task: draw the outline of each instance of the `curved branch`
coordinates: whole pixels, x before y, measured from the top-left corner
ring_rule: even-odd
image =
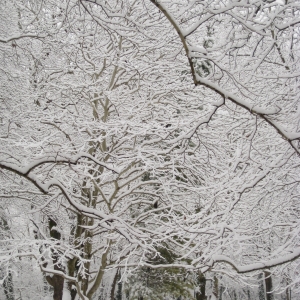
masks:
[[[95,163],[105,168],[114,172],[114,173],[118,173],[121,171],[107,164],[96,159],[96,158],[89,154],[84,152],[81,152],[76,155],[72,157],[68,157],[62,156],[58,154],[53,154],[30,163],[25,167],[19,167],[12,164],[7,163],[3,162],[0,162],[0,168],[1,168],[13,171],[18,174],[21,175],[28,175],[32,170],[41,165],[48,163],[64,163],[69,164],[76,165],[81,158],[86,158],[91,160]]]
[[[156,0],[150,0],[165,16],[172,25],[177,32],[179,36],[185,50],[189,63],[192,74],[192,77],[195,85],[202,85],[207,87],[214,91],[226,99],[227,99],[239,106],[242,107],[252,114],[258,115],[263,119],[270,125],[281,135],[283,139],[287,140],[292,148],[300,155],[300,151],[293,142],[295,140],[300,140],[300,133],[290,133],[281,126],[274,121],[269,118],[268,116],[277,114],[280,110],[278,107],[269,110],[262,108],[257,107],[253,107],[243,100],[238,98],[233,94],[227,91],[216,84],[206,79],[201,77],[196,74],[193,62],[191,53],[195,47],[189,47],[186,41],[186,35],[180,28],[174,17],[169,13],[165,7],[160,1]]]
[[[175,29],[177,32],[180,38],[186,53],[192,73],[194,84],[197,85],[197,79],[196,79],[194,67],[192,59],[189,55],[190,50],[186,42],[185,37],[182,31],[179,26],[179,25],[176,21],[161,3],[157,0],[150,0],[165,16]]]
[[[266,261],[258,262],[256,263],[243,266],[236,265],[234,261],[228,257],[223,255],[214,255],[212,258],[213,261],[212,264],[219,262],[224,262],[229,264],[239,273],[244,273],[251,272],[257,270],[278,266],[294,260],[300,257],[300,248],[298,248],[289,254],[284,256]]]
[[[9,166],[6,164],[0,163],[0,168],[6,169],[19,175],[25,178],[34,184],[43,194],[48,195],[50,187],[55,187],[59,188],[62,193],[71,206],[77,210],[79,214],[85,215],[85,216],[101,220],[98,225],[108,230],[117,232],[132,243],[136,243],[142,246],[141,240],[149,237],[142,232],[137,229],[133,228],[125,222],[120,217],[113,215],[108,215],[101,211],[78,203],[72,199],[64,187],[58,180],[54,179],[49,180],[46,184],[43,183],[33,174],[24,173],[22,169],[17,167]],[[136,239],[131,239],[130,234],[134,236]]]

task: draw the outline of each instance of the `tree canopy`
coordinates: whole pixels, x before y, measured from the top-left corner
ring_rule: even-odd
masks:
[[[134,0],[48,0],[2,0],[0,11],[0,82],[1,86],[0,135],[0,268],[4,294],[7,300],[17,299],[16,295],[30,299],[38,299],[49,294],[46,290],[50,287],[54,299],[95,299],[105,292],[106,300],[122,292],[114,288],[117,282],[135,280],[137,290],[151,277],[155,277],[149,287],[153,289],[157,282],[166,282],[172,291],[176,279],[186,282],[176,289],[185,293],[194,279],[187,283],[190,274],[196,274],[203,283],[204,274],[218,274],[226,278],[224,284],[234,278],[241,284],[250,283],[263,273],[266,278],[275,278],[272,289],[279,293],[290,287],[299,295],[299,223],[300,109],[299,70],[300,4],[298,0],[182,1]],[[27,269],[31,269],[35,281],[22,279]],[[42,292],[38,286],[47,287]]]

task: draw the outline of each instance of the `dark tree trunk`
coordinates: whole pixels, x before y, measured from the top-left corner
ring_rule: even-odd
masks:
[[[225,289],[222,285],[220,285],[219,296],[219,298],[217,299],[222,300],[222,296]]]
[[[259,281],[258,295],[258,299],[261,300],[265,300],[265,291],[264,286],[263,275],[261,272],[258,277]]]
[[[63,296],[64,278],[58,275],[55,275],[51,276],[47,275],[46,278],[47,282],[53,287],[53,300],[62,300]],[[60,240],[61,236],[60,232],[59,232],[54,228],[58,225],[57,224],[52,218],[49,218],[49,229],[51,238],[58,240]],[[60,271],[64,271],[62,267],[57,264],[58,260],[57,254],[56,253],[52,253],[52,258],[54,266],[54,270]]]
[[[5,295],[7,300],[15,300],[14,293],[12,277],[12,273],[9,271],[7,276],[3,282],[3,286]]]
[[[117,276],[118,280],[118,284],[117,284],[118,286],[116,298],[116,300],[122,300],[122,282],[120,281],[121,277],[120,270],[118,273],[118,278]]]
[[[83,225],[84,219],[83,215],[78,214],[77,217],[77,225],[72,228],[70,234],[71,232],[71,236],[74,236],[74,241],[75,239],[74,246],[79,248],[80,244],[80,239],[83,232],[83,227],[80,226]],[[69,276],[74,277],[78,274],[78,268],[79,268],[77,264],[78,260],[78,258],[74,257],[68,261],[68,272]],[[70,292],[71,300],[75,300],[75,298],[77,294],[77,289],[72,287],[74,287],[72,282],[68,282],[68,288]]]
[[[111,288],[110,295],[110,300],[114,300],[115,288],[118,278],[118,269],[114,277]]]
[[[289,288],[287,288],[286,291],[286,300],[290,300],[290,295]]]
[[[6,278],[4,279],[3,284],[4,292],[7,300],[15,300],[14,293],[13,283],[12,274],[10,270],[8,270],[8,273]],[[1,233],[0,239],[4,239],[5,236],[10,236],[10,228],[6,219],[7,218],[2,217],[1,219],[0,217],[0,227],[3,231],[3,236]]]
[[[195,295],[196,299],[197,300],[206,300],[206,294],[205,296],[206,292],[205,288],[206,286],[206,279],[203,273],[199,272],[198,279],[198,285],[200,289],[200,291],[195,293],[197,294]]]
[[[248,300],[251,300],[250,291],[248,288],[247,292]]]
[[[75,298],[77,294],[77,290],[73,288],[72,289],[72,284],[71,286],[69,285],[70,294],[71,296],[71,300],[75,300]]]
[[[70,292],[71,300],[75,300],[75,298],[77,294],[77,290],[74,286],[73,282],[68,282],[68,288]],[[74,272],[73,274],[70,276],[74,276]],[[76,264],[76,261],[75,262]]]
[[[272,291],[272,280],[271,273],[268,271],[264,271],[265,288],[266,298],[266,300],[272,300],[274,299]]]
[[[212,291],[216,298],[217,300],[218,298],[218,286],[219,286],[218,282],[218,278],[215,276],[214,275],[213,284],[213,291]]]
[[[56,275],[55,275],[51,277],[50,276],[46,276],[46,279],[49,284],[53,287],[53,300],[62,300],[63,296],[63,295],[64,278],[63,277]]]
[[[236,300],[237,300],[237,297],[235,289],[233,292],[233,299]]]

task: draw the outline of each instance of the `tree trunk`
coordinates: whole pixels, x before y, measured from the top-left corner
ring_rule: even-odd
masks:
[[[222,296],[225,289],[224,286],[220,285],[219,296],[219,298],[217,299],[222,300]]]
[[[248,300],[251,300],[250,291],[248,288],[247,291]]]
[[[60,276],[56,275],[55,275],[51,277],[50,276],[46,276],[46,279],[48,283],[52,286],[54,290],[53,293],[53,300],[62,300],[63,296],[63,290],[64,282],[64,278]]]
[[[121,277],[121,274],[119,270],[117,280],[118,280],[118,284],[117,284],[118,286],[116,298],[116,300],[122,300],[122,282],[120,281]]]
[[[261,272],[258,277],[259,281],[258,295],[258,299],[261,300],[265,300],[265,294],[264,289],[265,291],[264,286],[263,275]]]
[[[206,284],[206,279],[203,273],[199,272],[198,279],[198,285],[200,289],[200,291],[196,292],[196,300],[206,300],[206,292],[205,288]]]
[[[265,290],[266,300],[272,300],[274,299],[272,289],[273,288],[272,285],[272,280],[271,273],[268,271],[264,271],[265,288]]]
[[[13,300],[15,299],[14,295],[14,291],[13,284],[12,274],[10,270],[8,270],[8,273],[6,278],[4,279],[3,284],[4,292],[7,300]],[[0,227],[5,233],[6,234],[1,234],[0,239],[4,239],[5,235],[10,236],[10,231],[9,233],[10,228],[6,219],[7,218],[2,217],[1,219],[0,217]]]
[[[233,292],[233,299],[236,300],[237,300],[237,297],[235,289]]]
[[[52,286],[54,290],[53,293],[53,300],[62,300],[63,296],[64,278],[58,275],[55,275],[51,276],[47,275],[46,278],[47,282]],[[58,225],[57,224],[52,218],[49,218],[49,229],[51,238],[53,238],[60,241],[61,237],[61,233],[54,228]],[[63,268],[58,265],[57,262],[58,261],[56,253],[52,253],[52,257],[54,268],[54,270],[60,271],[64,271]]]
[[[286,283],[287,287],[285,293],[286,291],[286,296],[285,300],[291,300],[290,295],[290,288],[288,287],[289,281],[288,283],[288,279],[286,279]]]
[[[77,290],[73,288],[72,284],[70,290],[70,292],[71,300],[75,300],[75,298],[77,294]]]
[[[8,275],[7,276],[3,282],[3,286],[5,295],[7,300],[15,300],[14,293],[13,284],[12,275],[11,271],[8,271]]]
[[[83,215],[79,214],[77,214],[77,224],[71,230],[71,236],[74,235],[74,243],[75,247],[79,248],[80,244],[81,236],[83,232],[83,227],[82,227],[84,220],[84,219]],[[79,268],[77,264],[78,260],[78,258],[74,257],[68,261],[68,272],[69,276],[74,277],[76,277],[78,273],[78,268]],[[75,300],[77,293],[77,289],[75,288],[74,290],[73,286],[72,282],[68,282],[68,288],[70,292],[71,298],[71,300]]]
[[[212,291],[216,298],[217,300],[218,298],[218,279],[215,275],[213,281],[213,291]]]
[[[102,253],[101,261],[101,265],[98,271],[98,274],[97,274],[92,286],[89,291],[87,295],[87,296],[90,300],[94,294],[99,287],[101,282],[103,278],[104,272],[107,265],[107,257],[110,249],[111,243],[111,241],[109,241],[107,245],[106,249],[104,253]]]
[[[290,297],[289,290],[287,287],[286,292],[286,300],[290,300]]]
[[[112,283],[110,294],[110,299],[113,300],[114,300],[115,288],[118,278],[118,271],[120,270],[117,270]]]
[[[71,298],[71,300],[75,300],[76,294],[77,296],[77,291],[75,287],[74,289],[74,285],[73,282],[68,282],[68,288],[70,292]]]
[[[121,281],[119,283],[118,281],[118,286],[116,300],[122,300],[122,289],[123,285]],[[118,279],[120,277],[119,275]]]

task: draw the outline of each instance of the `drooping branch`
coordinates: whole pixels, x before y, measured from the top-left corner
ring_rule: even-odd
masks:
[[[220,262],[224,262],[229,264],[239,273],[245,273],[254,271],[262,269],[269,268],[281,265],[292,261],[300,257],[300,248],[297,248],[291,253],[281,257],[264,261],[259,262],[243,266],[240,266],[236,264],[233,260],[228,257],[224,255],[214,255],[210,264],[212,265],[215,263]]]
[[[300,155],[300,150],[293,141],[297,140],[300,141],[300,133],[294,132],[289,132],[283,126],[279,124],[271,117],[279,113],[281,109],[278,107],[267,109],[251,105],[245,101],[238,97],[232,93],[220,87],[218,84],[214,83],[210,80],[200,77],[196,72],[193,61],[193,53],[195,47],[190,47],[187,42],[186,38],[188,34],[184,32],[176,21],[173,15],[168,10],[160,1],[156,0],[150,0],[164,15],[168,20],[177,32],[187,56],[192,75],[193,81],[196,86],[201,85],[207,87],[223,97],[224,98],[247,110],[249,112],[260,117],[264,120],[272,127],[281,135],[283,139],[287,140],[293,149]],[[200,26],[198,24],[197,28]]]
[[[63,156],[59,154],[50,154],[46,156],[36,160],[28,164],[24,167],[15,166],[15,165],[4,162],[0,162],[0,168],[6,169],[9,170],[16,172],[20,175],[28,175],[32,170],[41,165],[48,163],[62,163],[76,165],[80,159],[85,158],[91,160],[98,165],[114,172],[115,173],[119,173],[120,171],[109,165],[100,161],[91,155],[87,153],[83,152],[81,152],[76,155],[72,157]]]

